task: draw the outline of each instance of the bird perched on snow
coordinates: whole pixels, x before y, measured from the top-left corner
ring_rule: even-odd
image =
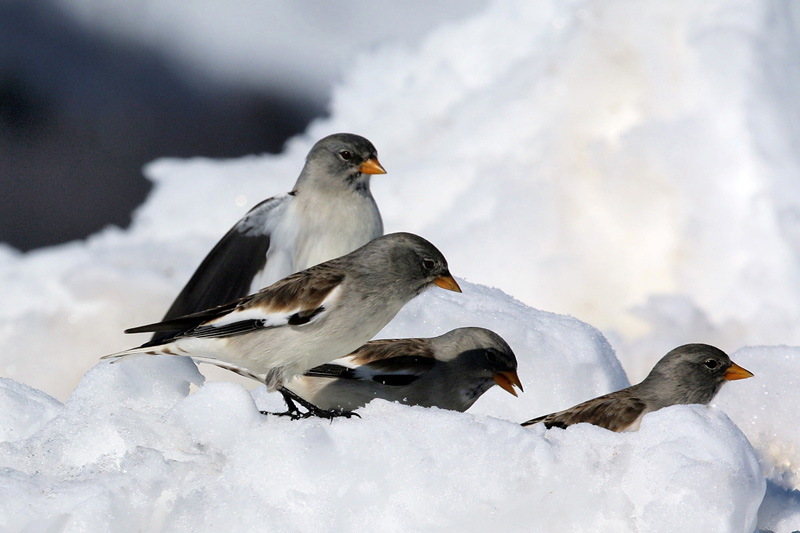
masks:
[[[130,329],[126,333],[179,331],[169,337],[148,342],[140,347],[105,356],[115,360],[135,354],[157,355],[162,354],[184,356],[256,377],[265,383],[270,391],[276,390],[294,376],[349,353],[368,341],[389,322],[406,303],[432,285],[459,292],[460,288],[449,272],[447,262],[439,250],[424,238],[408,233],[395,233],[375,239],[347,255],[325,262],[289,276],[256,293],[223,305],[182,317]]]
[[[517,395],[513,387],[522,388],[517,372],[517,359],[509,346],[498,334],[483,328],[470,327],[456,329],[437,337],[370,341],[350,354],[310,370],[287,383],[286,388],[313,405],[326,410],[352,411],[377,398],[413,405],[465,411],[484,393],[496,384],[513,395]]]
[[[688,344],[673,349],[663,357],[641,383],[582,403],[568,409],[524,422],[523,427],[543,422],[547,428],[554,427],[564,428],[575,423],[586,422],[619,432],[638,429],[642,417],[647,413],[675,404],[709,404],[726,381],[753,377],[752,373],[732,362],[724,352],[712,346],[704,344]]]
[[[370,175],[386,173],[377,158],[377,151],[370,141],[358,135],[339,133],[323,138],[314,145],[306,158],[306,162],[291,192],[267,199],[254,207],[230,229],[208,254],[179,294],[162,320],[167,320],[224,304],[257,291],[293,273],[346,254],[383,234],[383,225],[378,208],[370,191]]]

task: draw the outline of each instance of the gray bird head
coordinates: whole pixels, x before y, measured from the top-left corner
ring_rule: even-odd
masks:
[[[727,354],[715,347],[705,344],[688,344],[673,349],[660,360],[639,387],[648,392],[652,399],[663,406],[678,404],[708,404],[726,381],[751,377],[753,374],[731,361]]]
[[[323,138],[314,145],[307,156],[305,165],[294,187],[295,192],[311,184],[316,188],[338,190],[353,190],[368,193],[370,176],[374,174],[382,174],[386,172],[377,159],[377,151],[371,142],[365,138],[354,134],[344,133],[338,133]]]
[[[392,293],[407,301],[434,284],[442,288],[461,293],[461,290],[449,271],[446,259],[435,246],[423,238],[410,233],[392,233],[375,239],[353,253],[365,268],[365,272],[375,273],[371,278],[373,287],[385,292],[387,296]]]
[[[513,395],[517,396],[514,385],[524,392],[523,388],[517,373],[517,360],[512,350],[502,337],[488,329],[476,327],[468,327],[453,330],[431,341],[436,347],[437,358],[446,361],[450,360],[458,365],[474,379],[488,381],[487,390],[491,385],[492,380],[503,389]]]

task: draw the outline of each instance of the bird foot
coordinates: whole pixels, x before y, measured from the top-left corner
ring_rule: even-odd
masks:
[[[307,411],[308,412],[303,412],[298,409],[293,411],[291,409],[284,412],[278,412],[260,411],[260,413],[264,415],[281,416],[288,416],[292,420],[299,420],[314,417],[325,418],[331,420],[334,418],[341,417],[349,418],[354,417],[361,418],[359,414],[350,411],[334,410],[327,410],[318,408],[314,408]]]
[[[289,419],[296,420],[301,419],[310,416],[308,413],[304,413],[298,410],[292,411],[288,410],[283,412],[258,411],[263,415],[282,416],[286,416],[291,418]]]
[[[354,417],[361,418],[356,412],[334,409],[323,409],[316,406],[305,400],[293,392],[285,388],[281,387],[278,391],[282,394],[287,406],[287,411],[283,412],[277,412],[260,411],[260,414],[278,416],[288,416],[292,420],[296,420],[314,417],[325,418],[331,420],[338,417],[342,417],[349,418]],[[296,401],[308,411],[302,412],[294,402]]]

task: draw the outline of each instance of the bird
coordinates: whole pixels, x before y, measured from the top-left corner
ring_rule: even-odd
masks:
[[[358,135],[347,133],[337,133],[323,138],[312,147],[306,158],[305,164],[291,191],[265,200],[255,206],[228,231],[206,256],[176,298],[161,321],[165,321],[221,305],[255,292],[291,274],[348,253],[383,234],[382,218],[370,190],[371,175],[387,173],[377,159],[377,151],[370,141]],[[152,339],[165,336],[165,332],[157,332]]]
[[[636,385],[589,400],[568,409],[526,421],[521,425],[529,427],[542,421],[547,428],[555,427],[564,428],[577,423],[586,422],[617,432],[638,430],[643,415],[668,406],[682,404],[709,404],[725,382],[752,377],[752,373],[733,362],[725,352],[713,346],[705,344],[686,344],[672,350],[659,360],[646,378]]]
[[[312,369],[288,382],[285,388],[313,405],[326,410],[354,411],[375,398],[426,407],[436,407],[463,412],[473,405],[475,401],[495,384],[516,397],[515,386],[523,390],[517,371],[517,360],[512,350],[502,337],[490,330],[478,327],[467,327],[452,330],[438,337],[372,340],[348,355]]]
[[[255,377],[267,385],[269,391],[278,390],[292,377],[351,352],[368,341],[392,319],[406,303],[433,285],[456,292],[462,292],[449,271],[446,259],[434,245],[420,236],[408,233],[392,233],[373,240],[349,254],[327,261],[291,275],[253,294],[213,308],[173,319],[129,329],[125,333],[156,332],[160,331],[177,332],[134,348],[102,357],[115,362],[136,354],[186,356]]]

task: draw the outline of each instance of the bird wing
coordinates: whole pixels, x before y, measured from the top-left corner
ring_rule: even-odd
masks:
[[[227,304],[182,317],[129,329],[125,333],[158,332],[179,332],[146,344],[141,347],[162,345],[174,339],[183,337],[212,338],[235,336],[255,330],[283,326],[303,326],[322,319],[339,298],[341,293],[341,285],[346,275],[325,263],[290,276],[258,292]]]
[[[587,401],[565,410],[526,421],[522,425],[527,427],[543,421],[547,428],[556,427],[565,428],[571,425],[583,422],[590,423],[614,431],[622,431],[629,427],[643,413],[646,406],[642,400],[634,396],[620,393],[627,392],[623,390],[596,398]]]
[[[390,386],[399,386],[408,385],[433,368],[437,363],[429,343],[422,339],[401,339],[397,340],[378,340],[367,343],[353,353],[326,364],[315,367],[306,372],[306,376],[373,381]]]
[[[289,195],[279,195],[263,201],[253,208],[223,236],[207,255],[174,301],[164,317],[164,321],[183,316],[230,302],[249,294],[253,278],[265,268],[275,216],[284,208]]]

